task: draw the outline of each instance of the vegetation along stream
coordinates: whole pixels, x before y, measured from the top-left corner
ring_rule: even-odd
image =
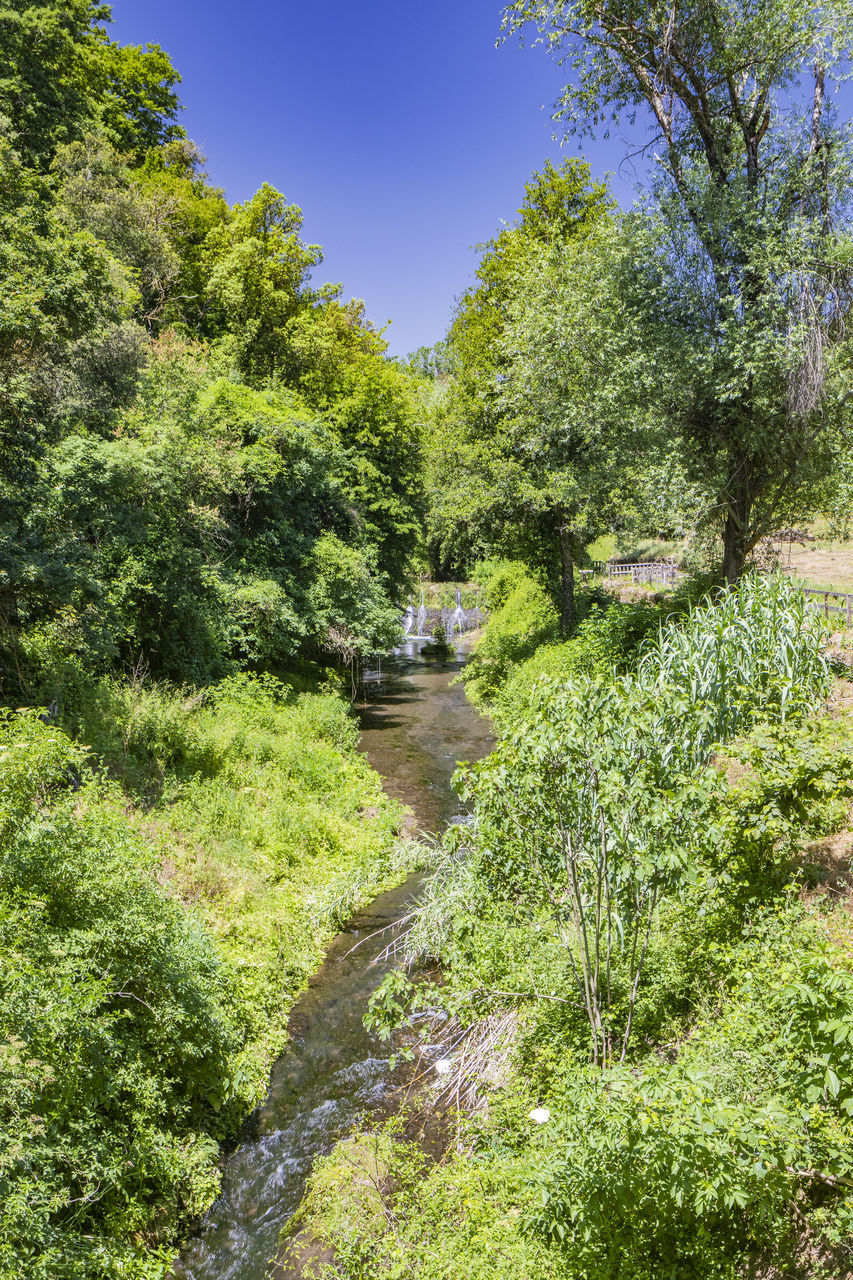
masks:
[[[264,21],[211,22],[201,1],[4,0],[0,24],[0,1280],[853,1280],[853,0],[495,1],[388,23],[381,5],[264,5]],[[170,57],[200,30],[217,79],[215,115]],[[552,120],[523,143],[536,57]],[[295,168],[280,147],[281,120],[302,140]],[[393,238],[386,235],[390,188],[401,190]],[[225,194],[236,148],[243,199]],[[469,88],[450,113],[444,83]],[[353,73],[372,88],[352,110]],[[461,276],[460,245],[478,243]]]
[[[263,1280],[282,1228],[297,1206],[315,1155],[328,1149],[361,1115],[393,1106],[388,1044],[382,1045],[365,1031],[362,1020],[368,998],[387,969],[381,958],[396,924],[405,914],[421,882],[416,874],[357,914],[329,948],[325,962],[291,1013],[292,1042],[273,1068],[268,1096],[257,1116],[253,1133],[226,1161],[221,1194],[173,1271],[182,1280]],[[409,641],[381,670],[367,673],[361,706],[362,750],[385,781],[386,790],[411,807],[419,830],[438,834],[460,811],[450,781],[458,760],[480,759],[492,746],[489,722],[474,710],[461,688],[449,686],[463,662],[430,660],[421,654],[421,641]]]

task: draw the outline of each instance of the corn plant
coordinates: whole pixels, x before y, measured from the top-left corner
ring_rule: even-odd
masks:
[[[713,744],[741,732],[759,717],[781,722],[813,706],[826,688],[828,677],[821,622],[798,590],[784,580],[748,578],[731,592],[694,610],[681,630],[661,633],[632,677],[543,680],[534,690],[523,715],[505,734],[493,755],[461,775],[463,797],[474,801],[477,824],[477,868],[491,890],[549,915],[564,946],[590,1028],[592,1063],[603,1067],[626,1058],[646,952],[658,904],[692,874],[694,832],[703,831],[718,778],[707,766]]]
[[[712,744],[734,737],[759,718],[782,722],[813,707],[826,692],[830,669],[824,647],[826,629],[824,621],[799,589],[780,576],[762,577],[756,575],[743,578],[736,588],[693,609],[684,627],[662,631],[641,660],[637,675],[639,682],[658,695],[661,711],[661,733],[670,740],[670,757],[680,756],[683,763],[697,764],[707,759]]]

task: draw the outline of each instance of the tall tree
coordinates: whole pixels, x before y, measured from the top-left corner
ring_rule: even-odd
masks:
[[[167,54],[158,46],[120,46],[109,42],[104,25],[110,21],[110,7],[95,0],[2,0],[0,7],[0,112],[10,120],[17,148],[27,164],[46,170],[58,145],[78,140],[94,128],[103,128],[112,141],[123,150],[141,156],[149,149],[182,135],[176,122],[179,105],[175,88],[180,79]]]
[[[287,203],[282,194],[265,183],[251,199],[234,207],[226,224],[214,228],[208,235],[209,269],[207,289],[213,317],[229,335],[229,343],[240,372],[249,379],[280,376],[284,371],[288,341],[288,325],[299,310],[310,271],[323,260],[318,245],[306,245],[300,238],[303,219],[299,206]]]
[[[574,564],[587,543],[619,521],[643,522],[652,516],[651,492],[655,478],[648,460],[659,456],[677,471],[660,410],[672,397],[673,385],[668,364],[658,361],[647,327],[638,321],[635,305],[634,239],[628,226],[607,219],[582,240],[556,240],[530,255],[518,277],[501,345],[504,368],[497,395],[504,419],[503,437],[518,461],[519,496],[552,544],[559,548],[561,626],[567,631],[574,623]]]
[[[603,183],[592,182],[587,164],[573,158],[556,167],[549,163],[531,178],[515,225],[502,231],[487,244],[477,272],[477,284],[460,298],[448,337],[448,363],[453,372],[445,399],[440,407],[432,458],[432,554],[437,558],[469,560],[494,550],[514,554],[539,564],[553,582],[565,627],[571,625],[573,605],[573,562],[583,536],[577,517],[578,452],[572,455],[566,437],[546,439],[529,415],[530,404],[521,407],[506,394],[512,356],[506,345],[507,331],[525,297],[529,270],[553,247],[582,243],[609,218],[612,202]]]
[[[571,132],[585,132],[645,108],[653,130],[657,238],[649,305],[659,304],[665,324],[681,330],[691,389],[679,422],[692,468],[714,491],[723,526],[723,574],[730,583],[742,573],[747,555],[820,469],[826,434],[844,410],[850,385],[835,358],[850,304],[849,254],[838,230],[848,218],[851,164],[850,133],[837,125],[827,90],[843,74],[850,53],[853,10],[848,0],[666,0],[513,0],[503,14],[506,31],[519,31],[532,21],[550,50],[572,73],[555,112]]]

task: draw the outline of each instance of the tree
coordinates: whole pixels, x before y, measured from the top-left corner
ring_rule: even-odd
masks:
[[[354,524],[360,544],[373,548],[391,599],[398,600],[410,584],[413,552],[420,546],[424,513],[422,407],[415,378],[387,355],[387,342],[367,319],[362,300],[340,301],[340,287],[328,286],[322,294],[304,293],[300,308],[285,327],[281,359],[289,380],[315,411],[324,418],[340,444],[344,463],[338,478],[351,503]]]
[[[55,412],[65,381],[69,352],[101,326],[120,326],[134,294],[109,254],[86,233],[70,232],[43,199],[43,181],[24,167],[10,144],[0,122],[0,279],[3,285],[0,307],[0,633],[17,619],[20,593],[40,577],[40,552],[22,532],[20,521],[32,502],[38,462],[57,435]]]
[[[102,133],[88,133],[83,140],[58,148],[52,168],[60,180],[56,203],[59,215],[68,225],[91,232],[128,269],[139,292],[137,317],[154,336],[169,323],[202,328],[207,305],[203,247],[212,230],[224,227],[228,212],[222,192],[209,185],[201,168],[204,159],[193,143],[181,138],[147,153],[143,166],[132,168],[132,157],[119,153]]]
[[[239,371],[248,378],[267,378],[282,374],[286,360],[288,324],[303,303],[303,291],[311,270],[323,260],[319,245],[305,245],[299,236],[303,221],[301,210],[266,183],[250,200],[235,206],[226,224],[212,229],[207,238],[209,269],[207,289],[214,322],[227,332]]]
[[[406,368],[420,377],[434,381],[445,379],[453,372],[453,359],[447,341],[439,341],[431,347],[422,346],[411,352],[401,359],[400,363]]]
[[[591,182],[588,165],[573,158],[557,169],[549,163],[527,183],[518,222],[487,243],[477,274],[479,284],[461,297],[448,337],[449,363],[454,372],[439,411],[433,460],[431,529],[434,557],[454,556],[464,561],[494,550],[520,556],[541,566],[554,583],[564,625],[570,627],[573,614],[573,559],[583,537],[576,516],[579,453],[559,447],[553,436],[546,452],[534,420],[506,394],[512,357],[506,342],[507,329],[523,304],[531,270],[552,247],[581,244],[608,220],[613,204],[603,184]]]
[[[103,25],[111,19],[109,7],[94,0],[3,0],[0,11],[0,112],[10,119],[18,148],[27,165],[46,171],[58,145],[81,139],[90,130],[101,126],[121,149],[142,155],[147,148],[160,145],[182,134],[175,122],[179,106],[174,87],[180,79],[167,54],[158,46],[122,47],[109,42]]]
[[[731,583],[742,573],[748,553],[821,470],[825,438],[846,406],[850,381],[836,375],[836,356],[850,302],[850,256],[838,230],[846,217],[851,159],[849,135],[837,126],[827,92],[832,79],[844,75],[853,14],[849,0],[814,5],[802,0],[750,0],[740,5],[717,0],[672,0],[669,4],[574,0],[515,0],[505,9],[504,29],[516,32],[532,21],[550,50],[573,72],[555,112],[571,132],[582,132],[645,108],[652,122],[656,170],[655,238],[649,253],[649,306],[657,309],[663,333],[680,344],[689,394],[677,422],[692,471],[711,488],[724,525],[723,575]]]
[[[581,240],[555,240],[532,253],[517,278],[501,344],[504,369],[498,391],[506,446],[520,462],[516,477],[517,497],[560,553],[559,609],[564,632],[574,624],[574,564],[583,547],[618,520],[640,517],[649,505],[645,499],[647,456],[668,454],[656,411],[669,391],[664,370],[654,359],[630,307],[633,240],[626,228],[607,220]]]
[[[196,336],[209,336],[214,330],[206,323],[211,303],[207,295],[207,237],[214,228],[224,225],[228,217],[228,207],[222,190],[211,185],[204,169],[205,158],[197,146],[188,138],[181,138],[147,152],[143,164],[132,171],[131,182],[142,191],[143,201],[154,200],[165,203],[174,211],[167,224],[168,235],[179,262],[179,270],[171,292],[157,318],[160,328],[170,325],[185,327]]]
[[[231,211],[202,171],[203,157],[176,124],[178,76],[162,49],[114,46],[106,36],[109,8],[83,0],[0,0],[0,112],[0,231],[0,641],[6,690],[26,688],[51,653],[62,652],[93,672],[144,661],[161,676],[205,681],[230,663],[263,664],[385,649],[397,628],[396,610],[420,536],[422,509],[420,405],[415,378],[386,357],[387,345],[358,301],[342,302],[340,286],[308,287],[309,271],[322,260],[319,247],[302,243],[302,212],[269,185]]]
[[[148,153],[184,138],[183,129],[175,122],[180,108],[175,89],[181,78],[172,64],[169,56],[159,45],[123,46],[107,41],[103,46],[100,60],[103,79],[99,118],[107,135],[119,151],[132,155],[140,163]]]
[[[173,244],[173,228],[178,216],[178,202],[161,190],[145,191],[132,178],[126,162],[102,136],[88,134],[85,140],[59,149],[53,168],[62,176],[60,215],[75,229],[84,229],[108,247],[113,256],[125,265],[139,290],[138,318],[150,329],[154,327],[179,275],[181,263]]]

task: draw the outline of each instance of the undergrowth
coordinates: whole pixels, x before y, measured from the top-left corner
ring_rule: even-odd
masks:
[[[65,699],[48,711],[7,711],[0,721],[0,1155],[0,1277],[4,1280],[87,1280],[104,1277],[140,1280],[165,1275],[175,1236],[210,1205],[218,1190],[220,1143],[234,1137],[266,1088],[270,1061],[285,1043],[289,1005],[321,960],[324,944],[351,909],[400,876],[409,854],[397,838],[402,815],[356,748],[357,728],[345,704],[331,693],[298,693],[275,678],[241,675],[199,692],[109,679],[67,686]]]
[[[678,622],[706,592],[710,584],[704,579],[690,579],[658,598],[629,603],[620,601],[600,587],[580,587],[575,594],[575,624],[570,634],[561,635],[557,610],[545,589],[521,562],[505,561],[483,566],[484,597],[490,612],[487,627],[461,677],[471,701],[484,706],[501,721],[511,715],[513,706],[524,698],[542,676],[567,677],[585,674],[605,674],[632,670],[645,643],[663,626]]]
[[[392,974],[372,999],[371,1022],[387,1034],[412,1008],[443,1007],[473,1041],[488,1022],[513,1010],[518,1026],[509,1073],[479,1079],[479,1107],[459,1120],[459,1142],[447,1158],[431,1167],[394,1131],[357,1135],[321,1162],[300,1215],[298,1244],[325,1243],[311,1274],[355,1280],[449,1280],[460,1275],[578,1280],[746,1280],[839,1280],[853,1275],[853,941],[836,879],[821,889],[817,845],[846,826],[853,789],[853,722],[824,710],[829,678],[820,625],[789,584],[748,581],[721,602],[658,617],[638,646],[629,628],[616,661],[604,667],[601,651],[620,648],[612,619],[588,627],[607,646],[570,640],[585,662],[499,692],[501,738],[494,754],[461,776],[474,810],[474,827],[451,833],[408,940],[409,963],[443,965],[440,986]],[[366,1170],[367,1203],[355,1203],[344,1187],[353,1164]]]

